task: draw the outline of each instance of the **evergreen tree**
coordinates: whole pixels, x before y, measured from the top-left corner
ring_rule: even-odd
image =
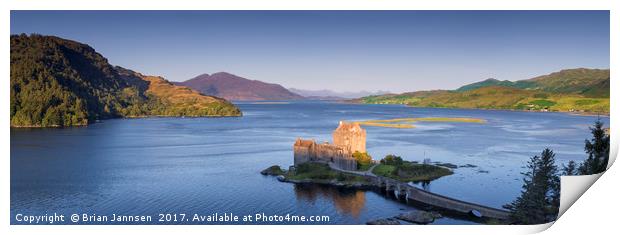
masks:
[[[555,155],[551,149],[544,149],[540,156],[533,156],[527,164],[528,171],[523,173],[524,177],[524,183],[522,187],[522,194],[513,202],[503,206],[511,212],[511,219],[517,223],[524,224],[538,224],[550,222],[556,219],[559,206],[560,180],[557,167],[555,165]]]
[[[578,172],[578,167],[579,167],[576,162],[571,160],[572,161],[569,161],[568,165],[563,165],[562,171],[562,175],[570,176],[575,175],[576,175],[580,172]]]
[[[579,168],[579,173],[583,175],[600,173],[606,170],[609,158],[610,140],[609,136],[605,132],[602,121],[600,119],[595,122],[594,127],[590,128],[592,135],[592,140],[585,140],[585,150],[588,155],[588,157],[584,162]]]

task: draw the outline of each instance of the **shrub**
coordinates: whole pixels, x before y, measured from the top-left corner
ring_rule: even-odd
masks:
[[[395,166],[399,166],[403,164],[403,161],[401,157],[392,154],[388,154],[390,155],[387,155],[382,159],[380,161],[381,164],[391,165]]]
[[[354,157],[357,163],[358,168],[362,168],[371,164],[372,162],[372,157],[367,153],[366,152],[362,153],[358,151],[354,152],[356,153],[353,153],[353,157]]]

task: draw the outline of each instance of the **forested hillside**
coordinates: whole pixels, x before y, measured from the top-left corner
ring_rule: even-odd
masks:
[[[32,35],[11,35],[10,74],[10,104],[11,126],[18,127],[51,127],[85,125],[95,120],[120,117],[165,116],[237,116],[242,114],[238,108],[223,99],[203,95],[197,92],[188,93],[184,101],[194,103],[189,105],[171,96],[164,96],[162,91],[153,87],[164,79],[153,79],[128,70],[110,65],[105,58],[88,45],[52,36]],[[184,89],[170,84],[169,89]]]

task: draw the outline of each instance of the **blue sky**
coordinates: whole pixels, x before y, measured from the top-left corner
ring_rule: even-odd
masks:
[[[609,68],[609,11],[604,11],[11,11],[11,33],[34,33],[53,35],[86,43],[108,58],[111,63],[151,75],[161,75],[172,81],[186,80],[200,74],[224,71],[248,78],[304,89],[329,89],[338,91],[383,90],[398,92],[434,89],[453,89],[465,84],[491,78],[514,80],[525,79],[568,68]]]

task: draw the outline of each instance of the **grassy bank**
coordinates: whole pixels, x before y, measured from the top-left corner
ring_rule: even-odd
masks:
[[[301,182],[324,183],[328,184],[351,185],[365,185],[369,183],[364,177],[340,172],[331,169],[327,164],[307,162],[296,166],[295,171],[289,171],[284,174],[285,179],[291,181]]]
[[[375,175],[382,176],[398,180],[403,182],[418,181],[430,181],[444,176],[453,174],[452,170],[442,167],[433,165],[423,164],[419,164],[406,161],[399,165],[394,165],[380,164],[372,170]]]

